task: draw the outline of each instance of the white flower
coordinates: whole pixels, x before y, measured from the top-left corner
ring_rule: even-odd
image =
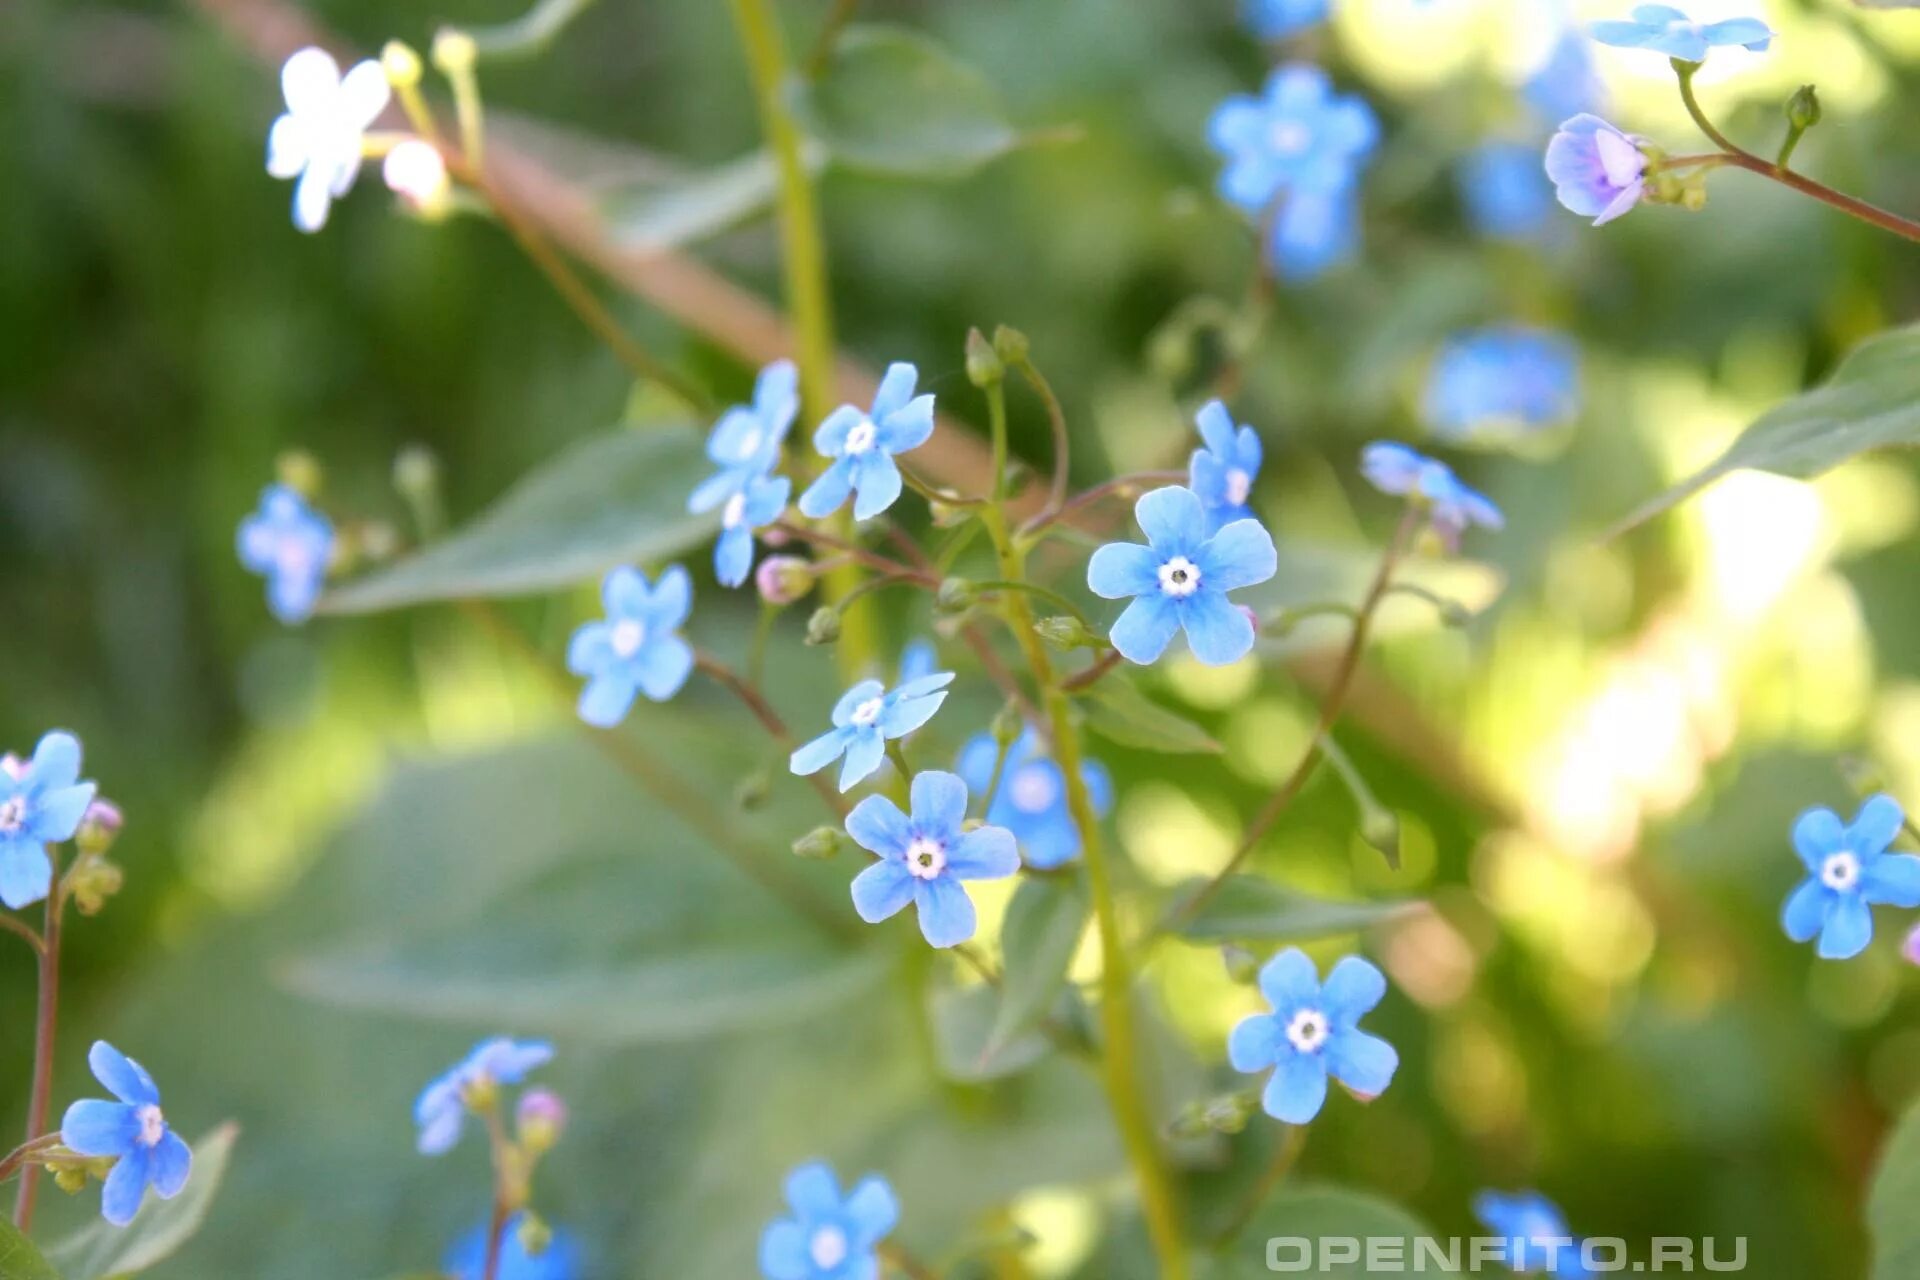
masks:
[[[379,62],[361,61],[342,78],[335,60],[322,49],[308,47],[292,55],[281,70],[282,85],[288,110],[274,122],[268,141],[267,170],[272,176],[283,179],[298,178],[293,207],[294,224],[304,232],[316,232],[325,224],[332,199],[346,195],[358,175],[365,132],[390,102],[390,86]]]
[[[431,216],[442,210],[449,195],[450,185],[445,160],[438,148],[420,138],[409,138],[395,145],[384,160],[382,172],[386,185],[416,210]]]

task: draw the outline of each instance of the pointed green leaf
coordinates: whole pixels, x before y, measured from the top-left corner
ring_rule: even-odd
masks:
[[[1209,1280],[1255,1280],[1271,1276],[1277,1270],[1315,1280],[1343,1280],[1379,1274],[1369,1268],[1366,1251],[1373,1248],[1382,1264],[1414,1272],[1421,1240],[1433,1234],[1427,1225],[1403,1208],[1371,1194],[1330,1187],[1305,1186],[1285,1190],[1267,1202],[1241,1230],[1234,1248],[1209,1275]],[[1358,1241],[1359,1257],[1348,1260],[1348,1241]],[[1270,1254],[1269,1241],[1284,1241]],[[1435,1270],[1446,1269],[1430,1262]]]
[[[1909,1108],[1885,1146],[1871,1184],[1866,1215],[1873,1246],[1872,1280],[1920,1280],[1920,1217],[1913,1210],[1920,1197],[1920,1105]]]
[[[48,1263],[34,1243],[13,1226],[10,1218],[0,1218],[0,1280],[61,1280],[59,1273]]]
[[[1179,932],[1190,940],[1211,942],[1246,939],[1293,942],[1357,932],[1376,924],[1420,910],[1424,904],[1406,900],[1362,902],[1323,899],[1258,876],[1240,875],[1229,878],[1195,915],[1180,926]],[[1186,883],[1175,895],[1174,902],[1185,902],[1200,890],[1203,880]]]
[[[985,1051],[993,1055],[1039,1024],[1065,985],[1068,971],[1086,924],[1090,908],[1085,888],[1077,875],[1033,876],[1026,878],[1009,905],[1002,930],[1003,978]]]
[[[224,1179],[239,1128],[228,1121],[192,1143],[193,1165],[187,1186],[171,1200],[161,1200],[150,1194],[134,1221],[124,1229],[100,1220],[52,1247],[48,1253],[59,1262],[69,1280],[102,1280],[139,1274],[173,1255],[201,1229]],[[0,1279],[8,1275],[0,1266]]]
[[[977,985],[965,987],[936,987],[929,995],[928,1008],[936,1055],[942,1073],[950,1079],[967,1083],[981,1083],[1020,1073],[1044,1058],[1052,1046],[1041,1031],[1030,1028],[995,1045],[989,1035],[997,1016],[999,997],[990,986]]]
[[[716,168],[649,181],[614,190],[603,201],[604,216],[612,238],[623,246],[635,249],[661,251],[692,245],[739,225],[771,209],[778,186],[777,167],[771,155],[762,149]],[[809,172],[818,172],[824,165],[824,151],[815,144],[803,148],[803,161]]]
[[[1167,753],[1219,753],[1221,745],[1191,721],[1151,700],[1131,680],[1112,674],[1096,684],[1082,702],[1088,728],[1121,746]]]

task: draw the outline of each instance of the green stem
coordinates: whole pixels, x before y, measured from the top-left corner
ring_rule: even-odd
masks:
[[[60,1146],[63,1138],[57,1131],[23,1143],[0,1160],[0,1182],[13,1175],[36,1156]]]
[[[38,1004],[26,1139],[28,1145],[47,1135],[58,1018],[61,933],[64,897],[56,865],[46,904],[38,966]],[[39,1165],[29,1165],[22,1174],[15,1207],[15,1224],[23,1234],[31,1229],[38,1189]]]
[[[1091,630],[1091,624],[1081,609],[1069,598],[1057,591],[1034,583],[1000,579],[978,580],[971,585],[981,590],[1026,592],[1066,611],[1085,627]]]
[[[1001,741],[996,744],[996,756],[987,786],[980,800],[980,813],[983,819],[991,812],[994,803],[997,798],[1012,745],[1012,741]]]
[[[1048,416],[1052,441],[1053,467],[1045,512],[1058,512],[1067,502],[1070,464],[1070,435],[1063,408],[1050,383],[1029,359],[1020,359],[1015,366],[1044,405]]]

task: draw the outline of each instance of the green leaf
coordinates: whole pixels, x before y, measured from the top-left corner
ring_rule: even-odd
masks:
[[[991,987],[978,985],[965,987],[936,987],[929,995],[928,1006],[936,1054],[943,1074],[954,1080],[971,1083],[991,1081],[1023,1072],[1046,1056],[1052,1046],[1042,1032],[1032,1028],[995,1043],[989,1038],[998,1013],[999,997]]]
[[[1920,1203],[1920,1104],[1909,1108],[1886,1144],[1870,1187],[1866,1215],[1873,1246],[1872,1280],[1920,1280],[1920,1216],[1914,1212],[1915,1203]]]
[[[1209,1275],[1207,1280],[1263,1280],[1275,1273],[1268,1265],[1269,1241],[1284,1240],[1275,1258],[1290,1274],[1317,1280],[1341,1280],[1378,1274],[1367,1266],[1366,1249],[1397,1250],[1398,1265],[1387,1262],[1392,1253],[1381,1253],[1381,1265],[1412,1271],[1416,1269],[1417,1241],[1432,1235],[1429,1227],[1405,1209],[1377,1196],[1329,1187],[1305,1186],[1282,1192],[1261,1208],[1239,1233],[1234,1249]],[[1360,1257],[1353,1261],[1342,1261],[1344,1241],[1357,1240]]]
[[[50,1265],[35,1245],[13,1225],[9,1217],[0,1217],[0,1280],[61,1280],[59,1273]]]
[[[1088,728],[1122,746],[1168,753],[1220,753],[1221,745],[1190,720],[1152,701],[1130,680],[1112,674],[1098,683],[1082,701]]]
[[[1716,480],[1738,469],[1757,469],[1802,479],[1813,478],[1857,455],[1873,449],[1920,444],[1920,324],[1879,334],[1856,347],[1841,363],[1827,383],[1781,403],[1753,423],[1714,463],[1640,507],[1615,526],[1614,533],[1625,531],[1693,496]]]
[[[188,1185],[172,1200],[162,1200],[150,1195],[131,1225],[121,1229],[101,1219],[48,1250],[60,1264],[68,1280],[106,1280],[141,1273],[173,1255],[201,1229],[224,1179],[239,1127],[228,1121],[192,1143],[193,1165]],[[9,1275],[0,1266],[0,1278]]]
[[[718,515],[691,516],[686,511],[686,496],[710,468],[697,435],[678,424],[657,424],[642,430],[623,430],[581,441],[526,477],[484,513],[463,528],[413,554],[327,592],[320,610],[339,614],[368,613],[434,601],[509,596],[556,590],[594,579],[615,565],[671,557],[709,538],[718,526]]]
[[[834,159],[851,166],[893,174],[927,177],[962,177],[1019,145],[1021,138],[1004,111],[997,90],[980,74],[919,33],[890,27],[854,26],[842,33],[826,72],[813,82],[796,82],[791,103],[806,130],[823,144]]]
[[[739,225],[771,209],[778,187],[777,167],[770,153],[760,150],[713,169],[641,183],[610,193],[603,202],[604,216],[612,238],[623,247],[638,250],[666,251],[691,245]],[[803,147],[803,160],[810,173],[824,168],[824,150],[816,145]]]
[[[1195,915],[1180,926],[1179,932],[1190,940],[1212,942],[1244,939],[1295,942],[1355,932],[1424,908],[1422,902],[1403,900],[1360,902],[1323,899],[1254,875],[1240,875],[1229,878]],[[1175,902],[1183,902],[1199,891],[1204,881],[1192,880],[1176,893]]]
[[[997,1053],[1040,1022],[1065,986],[1068,971],[1091,910],[1085,888],[1078,876],[1036,875],[1027,877],[1010,902],[1002,930],[1003,980],[986,1046],[988,1055]]]

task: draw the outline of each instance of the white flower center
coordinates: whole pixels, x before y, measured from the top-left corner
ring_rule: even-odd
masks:
[[[863,419],[849,431],[843,451],[850,456],[862,455],[874,446],[877,436],[877,427],[871,419]]]
[[[1861,867],[1858,857],[1850,851],[1839,851],[1828,856],[1821,865],[1820,879],[1828,888],[1838,891],[1852,890],[1860,881]]]
[[[743,462],[752,460],[758,453],[765,439],[764,432],[757,427],[749,430],[740,443],[738,455]]]
[[[166,1131],[164,1117],[160,1107],[151,1103],[137,1108],[135,1115],[141,1129],[137,1139],[142,1146],[153,1147],[160,1142]]]
[[[1052,772],[1045,764],[1036,763],[1023,767],[1012,778],[1009,787],[1009,794],[1014,807],[1024,814],[1040,814],[1049,810],[1055,803],[1058,791]]]
[[[642,622],[632,619],[622,619],[614,624],[611,631],[611,644],[616,655],[624,659],[632,658],[640,649],[646,640],[646,627]]]
[[[906,868],[913,877],[923,880],[932,880],[943,872],[947,864],[945,848],[940,842],[924,837],[917,837],[910,842],[905,855]]]
[[[1162,591],[1167,595],[1182,598],[1192,595],[1200,585],[1201,575],[1197,566],[1184,556],[1175,556],[1161,565],[1158,570],[1158,578]]]
[[[1273,124],[1270,131],[1270,142],[1274,151],[1283,156],[1292,156],[1303,152],[1311,142],[1311,131],[1302,123],[1295,120],[1283,120]]]
[[[1295,1050],[1301,1053],[1313,1053],[1318,1051],[1328,1039],[1329,1027],[1326,1015],[1318,1010],[1309,1008],[1297,1011],[1286,1028],[1286,1037]]]
[[[1246,504],[1250,491],[1252,479],[1244,469],[1236,467],[1229,470],[1225,478],[1226,494],[1229,505],[1242,506]]]
[[[1684,18],[1669,21],[1665,27],[1666,34],[1672,35],[1693,34],[1699,30],[1698,25],[1692,21]]]
[[[25,826],[27,808],[25,798],[17,796],[0,805],[0,834],[13,834]]]
[[[841,1265],[848,1255],[849,1249],[847,1237],[841,1228],[829,1225],[818,1228],[811,1237],[808,1248],[809,1256],[815,1267],[824,1270],[830,1270]]]
[[[853,725],[864,727],[872,725],[878,718],[884,706],[884,697],[875,697],[858,704],[851,713],[850,720]]]
[[[744,518],[746,499],[744,492],[732,494],[723,508],[723,526],[728,529],[736,528],[741,524]]]

